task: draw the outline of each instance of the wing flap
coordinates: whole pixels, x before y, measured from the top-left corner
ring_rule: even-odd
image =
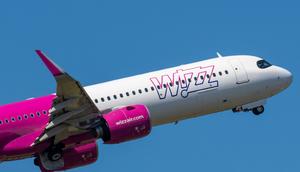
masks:
[[[91,99],[87,93],[79,82],[73,78],[61,68],[50,59],[41,51],[37,50],[36,52],[48,69],[51,72],[55,79],[57,84],[56,91],[56,97],[53,102],[52,107],[50,111],[50,120],[43,133],[38,137],[36,141],[33,145],[38,144],[51,138],[54,138],[54,143],[57,143],[64,139],[77,134],[83,132],[83,129],[87,130],[95,124],[86,121],[96,122],[97,117],[100,113],[100,112]],[[85,124],[85,126],[81,126],[80,124]]]
[[[54,114],[54,113],[64,109],[65,108],[72,104],[76,101],[78,101],[78,98],[72,98],[70,99],[69,99],[52,107],[49,111],[50,114]]]
[[[89,107],[86,104],[86,106],[77,110],[73,111],[71,111],[62,115],[60,115],[56,118],[51,121],[46,127],[46,130],[48,130],[66,121],[74,116],[75,116],[81,113],[87,109],[85,108]]]

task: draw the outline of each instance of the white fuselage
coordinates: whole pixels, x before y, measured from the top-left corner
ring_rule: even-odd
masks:
[[[85,88],[87,92],[101,112],[105,113],[119,107],[136,104],[142,104],[147,106],[151,115],[151,121],[153,126],[172,122],[230,109],[267,98],[272,96],[286,88],[290,83],[289,72],[282,68],[276,66],[272,66],[262,69],[257,66],[257,61],[262,59],[257,57],[239,55],[241,56],[232,56],[216,58],[166,69],[125,78],[86,87]]]

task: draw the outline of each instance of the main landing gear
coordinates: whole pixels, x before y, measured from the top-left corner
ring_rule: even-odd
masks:
[[[257,116],[263,113],[264,111],[264,106],[262,105],[260,106],[258,106],[251,109],[244,109],[242,106],[234,108],[232,110],[234,113],[239,112],[247,112],[252,111],[253,114]]]
[[[46,150],[42,153],[37,156],[34,160],[34,164],[37,166],[39,166],[42,172],[52,172],[56,171],[52,169],[59,169],[64,167],[64,157],[63,150],[65,146],[62,144],[52,145],[49,149]]]
[[[63,151],[62,151],[61,147],[55,147],[51,149],[50,149],[47,156],[49,157],[47,158],[51,161],[57,161],[61,159],[63,155]]]

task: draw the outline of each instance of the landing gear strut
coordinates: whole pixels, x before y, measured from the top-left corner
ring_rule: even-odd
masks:
[[[257,107],[252,109],[253,114],[255,115],[259,115],[263,113],[264,111],[264,106],[259,106]]]
[[[54,145],[53,143],[48,149],[43,152],[40,153],[34,160],[34,164],[38,166],[41,170],[41,172],[54,172],[56,168],[57,169],[60,169],[64,167],[64,151],[65,145],[61,143]]]

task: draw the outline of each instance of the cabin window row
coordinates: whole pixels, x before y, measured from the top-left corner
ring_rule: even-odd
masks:
[[[24,120],[22,119],[26,120],[30,118],[34,118],[35,116],[40,117],[41,117],[42,113],[43,115],[47,115],[48,114],[46,110],[41,111],[43,112],[39,112],[27,114],[19,115],[16,117],[12,117],[9,119],[0,120],[0,125],[5,124],[7,124],[11,122],[14,122]]]
[[[106,98],[104,97],[100,98],[101,102],[110,101],[113,99],[118,99],[118,97],[119,96],[119,98],[124,98],[125,96],[129,97],[131,95],[129,94],[136,95],[137,93],[142,94],[143,92],[142,88],[141,90],[140,88],[136,93],[136,91],[126,92],[125,94],[121,93],[119,95],[107,96]],[[154,87],[150,87],[150,89],[146,88],[145,87],[144,92],[148,93],[151,89],[151,91],[155,91],[155,89]],[[208,78],[212,77],[216,77],[217,75],[216,73],[212,73],[211,77],[208,73],[206,76]],[[219,76],[222,76],[224,74],[220,71],[218,72]],[[228,70],[226,70],[223,72],[227,75],[229,74]],[[200,77],[201,80],[204,80],[204,76],[202,74]],[[173,87],[174,84],[173,83],[169,83],[168,85],[172,87]],[[94,99],[95,103],[99,103],[99,101],[98,99]],[[196,77],[192,78],[196,81],[198,80],[198,77]],[[190,77],[187,82],[192,82],[192,80]],[[186,81],[185,80],[181,80],[181,81],[184,85]],[[180,81],[175,81],[175,84],[178,85]],[[165,88],[167,87],[167,84],[166,84],[161,85]],[[157,85],[157,89],[161,89],[161,86]]]
[[[126,97],[124,96],[130,97],[128,96],[133,95],[142,94],[143,92],[143,91],[147,93],[151,91],[155,91],[155,89],[153,86],[151,87],[148,89],[149,88],[144,88],[144,90],[140,89],[139,89],[136,91],[134,90],[130,92],[126,92],[125,94],[121,93],[118,96],[116,95],[111,96],[113,97],[109,96],[105,97],[107,98],[102,97],[100,100],[102,101],[100,102],[110,101],[113,99],[115,99],[115,100],[119,98],[117,97],[122,98]],[[95,102],[97,103],[100,101],[97,99],[95,99]]]

